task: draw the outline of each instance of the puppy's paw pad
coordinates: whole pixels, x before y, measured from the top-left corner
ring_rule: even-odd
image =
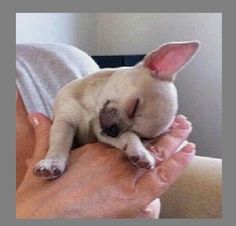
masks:
[[[149,157],[141,156],[130,156],[129,159],[132,164],[137,167],[147,169],[153,169],[155,165],[155,161],[153,157],[152,156],[148,158]]]
[[[61,170],[57,168],[54,166],[53,167],[53,174],[56,176],[60,176],[62,174]]]
[[[48,180],[54,179],[60,176],[64,170],[65,168],[65,163],[64,161],[49,159],[44,159],[42,160],[36,164],[33,170],[34,175],[38,176],[43,177],[46,179],[50,179]]]
[[[152,167],[151,163],[147,162],[139,161],[141,162],[137,162],[139,163],[137,164],[140,168],[151,169]]]
[[[135,163],[139,161],[139,157],[137,156],[132,156],[129,158],[132,163]]]
[[[51,176],[51,172],[48,170],[41,167],[40,168],[36,168],[34,169],[34,173],[36,176],[40,176],[47,177]]]

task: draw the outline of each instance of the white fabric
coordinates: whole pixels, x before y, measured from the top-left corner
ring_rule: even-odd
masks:
[[[88,55],[84,52],[73,46],[62,44],[16,44],[16,84],[28,112],[40,112],[52,118],[52,108],[54,99],[60,88],[64,86],[67,83],[75,79],[81,78],[100,69],[99,68],[95,61]]]

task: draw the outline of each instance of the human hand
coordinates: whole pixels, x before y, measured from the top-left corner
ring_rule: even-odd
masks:
[[[34,126],[36,137],[36,142],[34,156],[28,163],[28,169],[24,178],[17,191],[16,198],[16,218],[117,218],[136,217],[145,215],[145,210],[149,203],[163,194],[166,190],[181,174],[190,162],[194,154],[194,147],[190,144],[183,148],[177,153],[172,154],[180,144],[184,141],[191,131],[191,125],[188,129],[173,128],[170,133],[162,137],[156,142],[154,146],[158,146],[164,155],[158,157],[162,161],[155,170],[144,172],[140,175],[140,170],[132,166],[119,150],[103,144],[89,144],[82,147],[71,152],[67,171],[59,178],[53,181],[46,181],[34,176],[32,172],[34,164],[44,156],[48,148],[48,136],[51,123],[46,117],[40,114],[35,114],[39,124]],[[186,120],[181,119],[178,125],[186,127]],[[158,156],[156,148],[152,148],[153,154]]]

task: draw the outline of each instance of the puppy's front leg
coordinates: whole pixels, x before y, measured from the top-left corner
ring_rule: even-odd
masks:
[[[53,179],[61,175],[65,169],[70,149],[71,149],[72,144],[75,132],[75,128],[69,123],[66,120],[58,118],[60,119],[55,118],[50,133],[50,139],[49,150],[45,158],[39,162],[38,162],[34,168],[34,173],[35,175],[44,177],[47,179]]]
[[[106,136],[99,135],[99,140],[101,141],[110,144],[115,147],[122,150],[126,153],[132,164],[138,167],[142,168],[151,169],[155,167],[155,163],[156,163],[155,159],[152,155],[144,146],[140,139],[135,133],[127,131],[127,132],[122,133],[119,137],[113,138]]]

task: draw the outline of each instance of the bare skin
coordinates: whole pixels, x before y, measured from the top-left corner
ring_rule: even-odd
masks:
[[[25,108],[24,104],[18,91],[17,90],[16,97],[16,188],[18,188],[25,174],[27,168],[26,167],[26,160],[30,158],[32,158],[31,157],[33,153],[32,152],[34,149],[35,140],[35,136],[33,128],[30,123],[28,119],[28,114]]]
[[[53,181],[46,181],[33,175],[32,171],[33,165],[46,154],[48,147],[48,138],[51,122],[47,117],[38,113],[32,114],[29,121],[28,116],[19,94],[17,94],[16,109],[17,165],[17,169],[16,214],[17,218],[111,218],[150,217],[157,218],[159,214],[160,208],[159,198],[177,178],[181,175],[184,170],[190,163],[195,153],[195,146],[191,143],[184,147],[177,153],[175,153],[176,149],[186,140],[192,129],[191,124],[184,116],[178,116],[175,121],[169,133],[164,135],[156,141],[151,149],[153,153],[159,161],[159,165],[153,170],[147,173],[138,173],[138,169],[131,165],[121,152],[109,146],[101,144],[89,144],[71,152],[68,167],[65,173],[59,178]],[[150,211],[147,208],[150,202],[155,209]]]

